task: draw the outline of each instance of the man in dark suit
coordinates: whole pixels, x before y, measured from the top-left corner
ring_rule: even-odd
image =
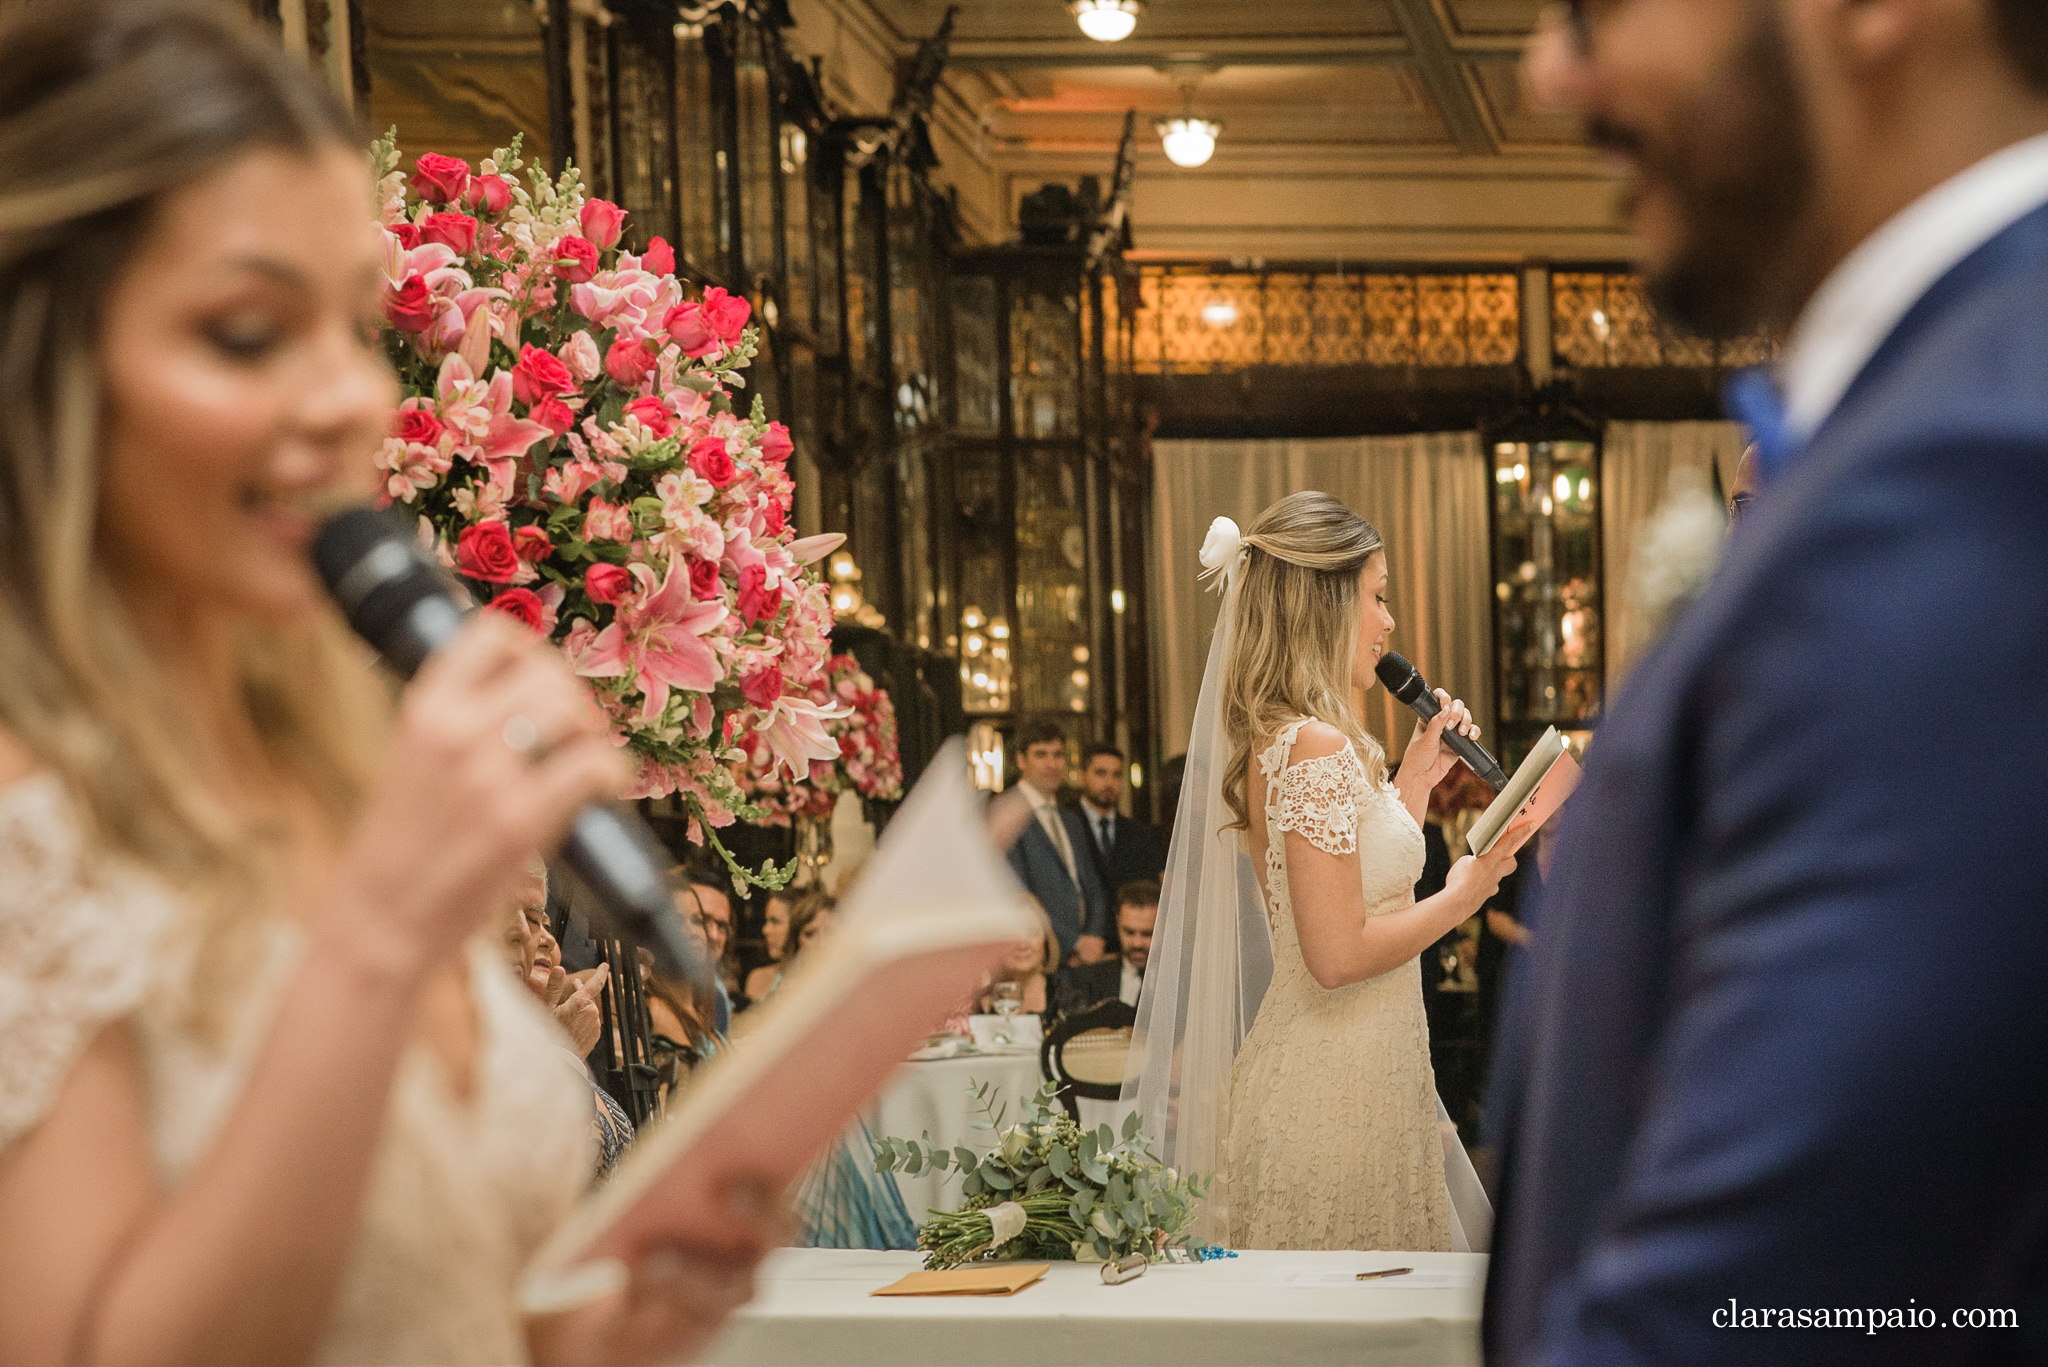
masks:
[[[1668,317],[1723,333],[1764,322],[1785,330],[1782,411],[1745,389],[1764,482],[1714,580],[1611,702],[1534,914],[1532,958],[1504,1002],[1493,1113],[1505,1124],[1485,1333],[1491,1359],[1513,1365],[2048,1362],[2048,799],[2048,7],[2035,0],[1588,0],[1531,55],[1538,88],[1576,99],[1635,170],[1635,225]]]
[[[1088,853],[1090,837],[1077,812],[1055,801],[1068,767],[1066,736],[1055,723],[1032,722],[1020,727],[1015,741],[1020,774],[1018,786],[1029,803],[1033,816],[1007,855],[1020,880],[1045,909],[1059,940],[1063,962],[1094,963],[1106,959],[1110,920],[1108,890]]]
[[[1070,1015],[1108,1000],[1120,1000],[1135,1008],[1141,990],[1158,911],[1160,885],[1154,880],[1137,880],[1118,888],[1116,922],[1120,952],[1116,958],[1062,969],[1053,980],[1054,1007],[1060,1015]]]
[[[1098,742],[1084,748],[1081,773],[1082,798],[1078,810],[1089,833],[1089,851],[1104,887],[1116,890],[1139,880],[1158,882],[1165,868],[1165,855],[1157,833],[1150,824],[1122,814],[1119,809],[1124,796],[1127,772],[1123,753],[1114,745]]]

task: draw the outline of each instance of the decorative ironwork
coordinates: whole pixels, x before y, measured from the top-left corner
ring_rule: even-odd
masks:
[[[1557,355],[1572,365],[1584,368],[1632,367],[1739,368],[1774,359],[1778,347],[1769,337],[1759,334],[1718,342],[1681,333],[1656,318],[1641,277],[1631,273],[1581,271],[1552,274],[1553,334]]]
[[[1140,373],[1201,373],[1259,367],[1511,365],[1520,354],[1520,281],[1513,273],[1456,271],[1381,273],[1290,271],[1211,271],[1187,267],[1145,266],[1138,277],[1141,306],[1133,326],[1134,369]]]

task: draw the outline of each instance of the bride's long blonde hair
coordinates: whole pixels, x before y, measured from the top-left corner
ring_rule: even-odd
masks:
[[[100,330],[107,290],[145,233],[160,199],[259,146],[303,153],[362,142],[353,120],[315,79],[224,6],[163,0],[86,0],[27,5],[0,30],[0,303],[0,726],[66,787],[91,850],[139,863],[180,893],[195,971],[184,992],[188,1018],[210,1032],[225,1020],[223,982],[250,966],[251,927],[267,903],[267,841],[205,780],[164,670],[145,644],[98,551],[105,409]],[[337,832],[354,811],[389,703],[337,615],[324,611],[302,626],[245,628],[239,642],[239,700],[276,769],[305,785]]]
[[[1386,779],[1384,749],[1365,731],[1351,705],[1351,676],[1360,618],[1360,576],[1367,560],[1383,546],[1377,529],[1327,493],[1307,491],[1285,497],[1267,508],[1241,537],[1243,549],[1221,696],[1222,720],[1231,747],[1222,782],[1223,797],[1233,816],[1230,830],[1249,827],[1249,772],[1253,754],[1290,720],[1306,716],[1332,725],[1350,740],[1374,783]]]

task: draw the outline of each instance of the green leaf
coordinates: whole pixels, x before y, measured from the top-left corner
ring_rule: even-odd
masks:
[[[1053,1147],[1047,1155],[1047,1164],[1055,1176],[1065,1178],[1074,1166],[1072,1157],[1064,1147]]]
[[[1134,1139],[1137,1135],[1141,1126],[1141,1119],[1139,1113],[1134,1110],[1127,1115],[1123,1123],[1122,1130],[1123,1138],[1127,1141]]]
[[[1099,1138],[1098,1151],[1106,1154],[1115,1148],[1117,1143],[1115,1135],[1110,1126],[1105,1121],[1098,1130]]]
[[[1121,1174],[1114,1174],[1109,1178],[1104,1195],[1106,1201],[1113,1206],[1121,1206],[1129,1199],[1130,1193],[1128,1185]]]
[[[1142,1229],[1147,1225],[1146,1212],[1137,1202],[1126,1202],[1121,1205],[1119,1213],[1125,1224],[1133,1229]]]
[[[914,1150],[904,1168],[905,1174],[909,1176],[920,1176],[925,1166],[925,1161],[921,1150]]]
[[[1031,1170],[1027,1178],[1027,1190],[1034,1193],[1042,1189],[1053,1178],[1049,1166],[1041,1165]]]
[[[963,1173],[970,1171],[975,1167],[978,1161],[977,1155],[970,1149],[963,1145],[957,1147],[954,1151],[954,1157],[958,1160],[959,1170]]]
[[[986,1188],[978,1170],[967,1174],[963,1183],[963,1195],[970,1197],[981,1194]]]
[[[1007,1192],[1014,1188],[1014,1177],[996,1164],[988,1164],[981,1171],[982,1179],[996,1189]]]

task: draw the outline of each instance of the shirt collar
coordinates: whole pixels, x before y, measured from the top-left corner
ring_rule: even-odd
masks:
[[[1082,801],[1082,805],[1092,823],[1107,820],[1113,820],[1116,814],[1114,809],[1104,810],[1097,807],[1090,801],[1084,797]]]
[[[1020,780],[1019,785],[1022,789],[1029,804],[1035,814],[1041,813],[1047,808],[1056,805],[1052,798],[1042,795],[1032,784]]]
[[[1869,361],[1921,297],[1966,257],[2032,210],[2048,202],[2048,134],[2041,134],[2003,148],[1927,193],[1866,238],[1831,274],[1805,307],[1783,351],[1777,368],[1792,436],[1802,442],[1810,439],[1827,420]]]

